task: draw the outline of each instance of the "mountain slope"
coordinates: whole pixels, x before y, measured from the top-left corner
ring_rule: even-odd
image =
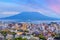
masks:
[[[37,12],[22,12],[22,13],[12,16],[4,18],[0,18],[3,19],[8,19],[13,20],[11,19],[15,20],[19,19],[20,20],[59,20],[56,18],[54,18],[43,15]]]

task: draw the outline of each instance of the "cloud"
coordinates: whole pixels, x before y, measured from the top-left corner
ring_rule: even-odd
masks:
[[[12,3],[0,2],[1,7],[0,5],[0,7],[0,18],[5,17],[6,17],[18,14],[21,12],[27,11],[32,12],[36,12],[36,9],[33,8],[26,5],[19,4],[21,5],[14,3]],[[1,16],[1,15],[5,15],[3,16]]]
[[[20,13],[18,12],[0,12],[1,14],[6,15],[11,15],[12,13],[12,15]]]
[[[60,6],[58,5],[51,5],[50,8],[57,13],[60,13]]]
[[[1,14],[0,15],[0,19],[2,17],[6,17],[15,15],[21,13],[19,12],[0,12]]]
[[[18,14],[21,13],[17,10],[19,6],[20,5],[12,3],[0,2],[0,18],[5,17],[6,17]],[[2,17],[2,15],[3,15],[3,16]]]
[[[58,3],[56,3],[56,1],[53,0],[29,0],[29,1],[27,0],[22,1],[22,0],[17,0],[17,1],[16,0],[13,0],[13,2],[9,2],[9,3],[8,2],[0,2],[0,4],[1,6],[0,6],[0,14],[1,14],[0,16],[2,17],[1,15],[6,15],[6,18],[8,15],[11,16],[11,15],[16,15],[16,14],[19,14],[19,11],[21,13],[21,12],[26,12],[27,11],[27,12],[38,12],[46,16],[49,16],[49,17],[56,17],[56,18],[60,18],[60,16],[59,16],[60,14],[59,15],[55,13],[59,13],[59,10],[60,10],[59,8],[60,8],[59,6],[57,6],[57,4],[59,5]],[[52,6],[52,5],[54,5]],[[57,1],[58,2],[58,1]],[[56,5],[55,5],[56,4]]]
[[[59,16],[60,14],[60,0],[47,0],[47,2],[49,9]]]

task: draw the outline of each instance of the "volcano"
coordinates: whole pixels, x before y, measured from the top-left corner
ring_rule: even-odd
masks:
[[[23,12],[21,13],[13,16],[2,18],[0,18],[0,19],[4,19],[5,21],[5,19],[12,20],[20,20],[24,21],[25,19],[25,21],[30,20],[59,20],[59,19],[46,16],[40,13],[36,12]]]

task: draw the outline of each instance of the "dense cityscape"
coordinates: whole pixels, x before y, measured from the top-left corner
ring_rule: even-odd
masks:
[[[24,22],[6,22],[0,21],[0,40],[58,40],[55,38],[58,38],[59,40],[60,36],[60,23],[58,22],[53,22],[47,23],[41,22],[43,23],[38,23]]]
[[[60,0],[0,0],[0,40],[60,40]]]

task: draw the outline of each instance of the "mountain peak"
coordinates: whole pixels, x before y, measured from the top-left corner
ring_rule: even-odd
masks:
[[[22,12],[22,13],[12,16],[4,18],[0,18],[3,19],[10,19],[13,20],[11,19],[17,20],[15,19],[24,20],[58,20],[55,18],[49,17],[37,12]]]

